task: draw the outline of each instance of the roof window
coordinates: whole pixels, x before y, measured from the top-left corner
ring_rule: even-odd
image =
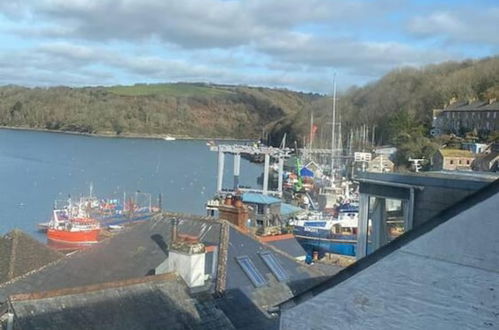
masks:
[[[237,261],[245,273],[251,281],[255,287],[260,287],[266,284],[266,280],[263,276],[254,265],[251,259],[247,256],[238,256],[240,257],[236,257]]]
[[[277,259],[274,254],[273,254],[269,251],[259,252],[261,258],[262,258],[265,263],[270,269],[277,279],[282,282],[288,280],[289,276]]]

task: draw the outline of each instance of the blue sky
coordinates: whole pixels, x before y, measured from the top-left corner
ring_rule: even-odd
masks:
[[[407,66],[419,67],[431,63],[499,55],[499,1],[485,0],[466,1],[410,0],[256,0],[252,1],[192,0],[169,1],[165,0],[9,0],[0,0],[0,84],[17,84],[29,86],[47,86],[60,85],[79,86],[190,81],[275,87],[314,92],[327,93],[331,91],[333,71],[337,73],[338,85],[344,89],[354,85],[363,85],[398,67]]]

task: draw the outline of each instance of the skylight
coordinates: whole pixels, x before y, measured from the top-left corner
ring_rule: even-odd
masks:
[[[274,254],[273,254],[269,251],[265,251],[259,253],[261,257],[266,264],[268,266],[279,281],[285,281],[289,279],[289,277],[287,273],[281,265],[277,259]]]
[[[239,264],[245,273],[251,281],[255,287],[260,287],[266,284],[266,280],[254,265],[251,259],[247,256],[241,256],[236,258]]]

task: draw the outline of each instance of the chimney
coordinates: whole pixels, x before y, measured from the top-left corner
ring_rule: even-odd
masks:
[[[173,218],[172,222],[171,237],[170,241],[170,245],[172,245],[177,241],[178,231],[178,222],[177,218]]]
[[[230,198],[231,203],[229,204],[227,199],[225,200],[225,204],[219,207],[219,218],[226,220],[243,230],[247,230],[246,224],[249,217],[249,212],[246,206],[244,205],[240,196],[234,196],[234,198]]]
[[[155,274],[160,274],[172,272],[175,272],[181,276],[189,288],[204,286],[206,277],[205,270],[205,246],[196,239],[188,238],[182,238],[182,236],[177,233],[178,220],[174,218],[172,232],[172,239],[170,242],[168,258],[155,268]]]

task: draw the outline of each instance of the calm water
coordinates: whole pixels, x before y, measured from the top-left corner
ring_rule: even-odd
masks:
[[[115,139],[40,132],[20,131],[0,129],[0,235],[17,227],[41,240],[45,237],[36,232],[36,223],[46,221],[50,218],[53,202],[57,199],[66,199],[69,193],[73,196],[88,195],[90,183],[94,185],[94,194],[100,197],[122,197],[124,191],[129,192],[141,191],[151,193],[155,202],[159,193],[163,194],[163,207],[169,210],[204,215],[204,202],[213,195],[216,189],[217,154],[209,151],[205,141],[170,141],[147,139]],[[240,184],[257,187],[256,177],[262,172],[261,166],[250,163],[242,158]],[[231,186],[232,174],[232,156],[226,156],[225,169],[225,187]]]

